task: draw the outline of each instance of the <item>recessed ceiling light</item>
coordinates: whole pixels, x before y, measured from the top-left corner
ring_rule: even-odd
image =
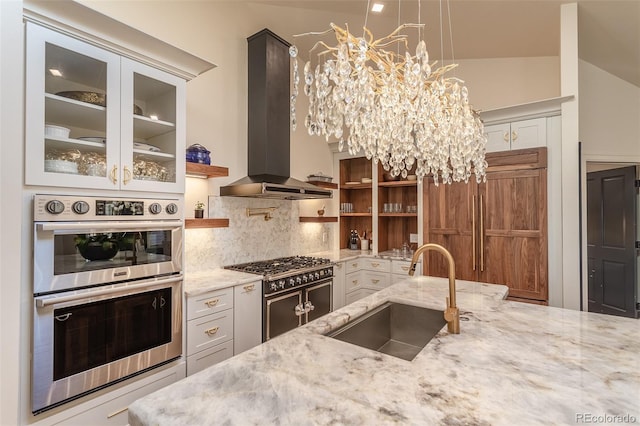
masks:
[[[371,11],[374,12],[380,12],[383,10],[384,6],[384,4],[380,3],[374,3],[371,8]]]
[[[52,68],[48,70],[51,74],[52,75],[57,77],[61,77],[62,75],[61,71],[57,69]]]

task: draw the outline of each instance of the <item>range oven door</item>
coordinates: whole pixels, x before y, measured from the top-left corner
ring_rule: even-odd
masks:
[[[36,222],[34,229],[34,294],[37,295],[123,281],[181,272],[182,266],[183,223],[179,220],[162,221]]]
[[[88,289],[65,292],[36,297],[34,304],[34,335],[32,375],[32,410],[35,414],[124,378],[179,357],[182,353],[182,275],[175,276],[134,281]]]
[[[315,284],[304,289],[304,296],[303,296],[305,312],[305,323],[312,321],[332,311],[332,280],[321,283]]]
[[[304,313],[300,308],[302,305],[302,290],[296,290],[291,292],[276,296],[265,298],[263,329],[263,342],[302,325],[302,317]]]

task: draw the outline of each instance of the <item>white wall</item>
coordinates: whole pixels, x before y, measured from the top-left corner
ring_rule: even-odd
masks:
[[[22,2],[3,0],[0,4],[0,191],[0,290],[0,362],[0,424],[20,424],[21,390],[28,385],[20,386],[20,374],[28,360],[28,356],[21,356],[21,337],[29,336],[30,324],[21,322],[23,284],[29,283],[20,266],[29,260],[22,257],[23,247],[29,244],[22,235],[22,227],[29,222],[27,215],[23,214],[21,190],[23,155],[22,97],[23,91],[23,75]]]
[[[640,162],[640,87],[635,86],[581,59],[579,63],[580,109],[580,139],[583,144],[583,152],[590,160],[636,162]]]

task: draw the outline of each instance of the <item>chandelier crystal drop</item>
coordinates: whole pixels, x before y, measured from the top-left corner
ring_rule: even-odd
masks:
[[[318,41],[311,51],[321,46],[326,49],[318,54],[319,62],[313,66],[309,60],[304,64],[301,75],[298,66],[298,49],[292,45],[289,52],[293,60],[293,86],[290,109],[292,130],[296,129],[296,104],[301,76],[304,95],[309,98],[309,109],[303,121],[309,134],[337,139],[340,152],[346,147],[352,156],[362,151],[366,157],[382,164],[385,170],[396,176],[405,176],[415,168],[415,174],[420,178],[431,175],[436,183],[468,182],[472,172],[479,183],[485,179],[487,164],[485,158],[486,135],[478,113],[471,108],[468,96],[468,90],[462,81],[454,77],[445,77],[446,73],[458,65],[452,64],[435,68],[436,62],[430,63],[425,41],[419,41],[413,56],[407,49],[407,36],[398,33],[408,27],[422,28],[422,24],[403,24],[388,36],[375,40],[370,31],[365,28],[363,37],[358,37],[332,23],[330,31],[335,33],[337,43],[334,47]],[[383,48],[403,43],[407,52],[403,55]],[[302,35],[319,35],[325,33],[308,33]]]

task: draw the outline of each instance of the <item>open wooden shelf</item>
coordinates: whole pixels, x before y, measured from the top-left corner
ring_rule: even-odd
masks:
[[[378,182],[378,186],[381,187],[398,187],[413,186],[417,186],[417,180],[400,180],[398,181],[384,181]]]
[[[372,187],[372,183],[357,183],[347,184],[345,183],[340,186],[341,189],[369,189],[369,191]]]
[[[185,229],[204,228],[224,228],[229,227],[229,219],[223,218],[208,218],[198,219],[193,218],[189,219],[185,219]]]
[[[186,162],[186,174],[191,175],[204,176],[208,178],[219,177],[224,177],[228,176],[228,168],[219,166],[202,164],[198,163]]]
[[[338,217],[337,217],[315,216],[317,217],[300,217],[299,220],[300,222],[313,223],[325,223],[338,222]]]
[[[340,213],[340,216],[345,217],[372,217],[372,213]]]
[[[338,185],[336,183],[320,181],[307,181],[307,183],[323,188],[328,189],[338,189]]]
[[[379,213],[379,217],[417,217],[417,213]]]

